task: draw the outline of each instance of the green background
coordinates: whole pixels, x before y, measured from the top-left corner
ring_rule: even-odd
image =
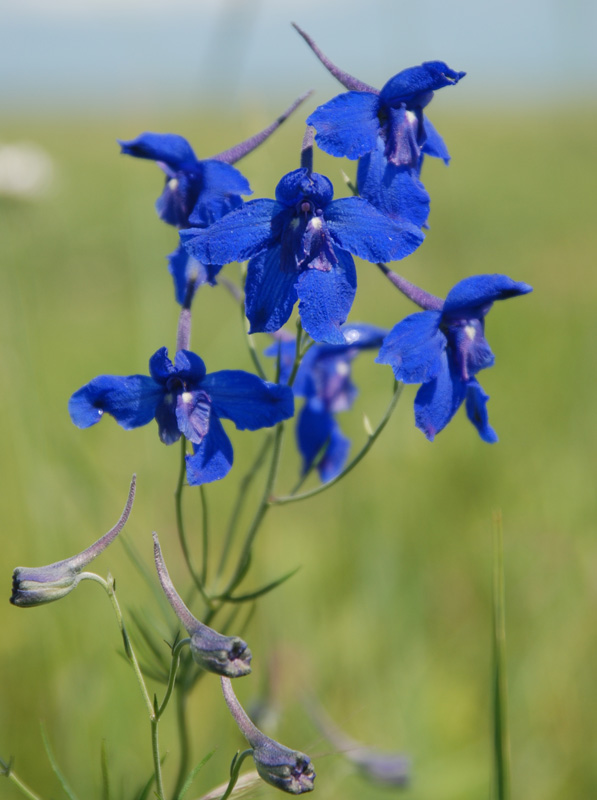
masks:
[[[312,501],[272,510],[260,534],[247,588],[258,586],[297,566],[303,567],[289,583],[261,601],[245,635],[254,653],[254,673],[236,686],[247,705],[263,697],[269,679],[280,724],[267,732],[313,756],[321,798],[378,798],[389,794],[363,781],[320,735],[301,707],[304,692],[315,694],[344,731],[366,744],[410,754],[414,771],[407,797],[464,800],[488,796],[491,772],[491,613],[492,513],[501,509],[504,522],[509,697],[514,795],[531,800],[597,796],[595,714],[597,555],[595,536],[595,244],[596,115],[582,109],[452,114],[438,102],[430,115],[451,149],[452,166],[428,159],[422,176],[432,197],[431,228],[422,247],[395,269],[439,296],[466,275],[499,271],[534,285],[534,294],[495,305],[486,324],[497,365],[481,375],[499,444],[483,444],[462,410],[432,445],[413,426],[414,387],[407,387],[392,421],[365,461],[342,484]],[[160,346],[174,347],[177,311],[164,256],[176,247],[176,232],[157,219],[152,207],[163,180],[155,165],[119,157],[115,138],[131,138],[144,130],[172,130],[186,135],[203,158],[262,128],[279,109],[251,108],[227,118],[204,112],[193,116],[20,117],[4,125],[3,140],[34,139],[55,159],[56,179],[50,194],[32,202],[0,198],[0,327],[3,375],[0,402],[0,514],[2,533],[0,631],[0,756],[14,756],[17,773],[44,797],[62,796],[40,744],[39,720],[46,725],[57,759],[80,798],[100,798],[100,741],[105,738],[116,797],[128,797],[151,770],[149,727],[131,670],[117,653],[121,644],[111,610],[99,587],[87,582],[60,603],[26,611],[7,604],[13,566],[51,563],[84,548],[117,521],[132,472],[138,475],[138,496],[125,534],[151,567],[151,531],[157,529],[175,583],[186,581],[175,533],[173,499],[179,451],[160,444],[155,425],[126,433],[110,419],[85,432],[71,425],[66,408],[70,393],[99,373],[145,373],[148,357]],[[209,674],[191,698],[193,761],[218,747],[189,796],[198,797],[223,780],[239,739],[219,693],[218,680]],[[250,368],[236,306],[223,288],[203,288],[195,299],[192,343],[209,369]],[[297,166],[302,128],[297,118],[241,165],[258,196],[270,196],[280,175]],[[363,412],[375,425],[390,398],[391,371],[366,354],[354,364],[361,393],[353,411],[338,419],[357,445],[364,440]],[[351,318],[390,327],[414,309],[370,264],[358,263],[359,289]],[[96,562],[99,573],[113,572],[123,608],[140,610],[166,637],[167,625],[119,542]],[[215,552],[236,486],[264,434],[238,433],[227,425],[236,450],[231,476],[208,489]],[[167,786],[177,761],[173,713],[166,713],[162,736]],[[289,429],[279,490],[288,491],[300,467]],[[189,527],[198,559],[200,522],[197,490],[186,492]],[[315,164],[344,193],[339,163],[317,152]],[[3,781],[0,796],[12,800],[20,795]],[[236,281],[238,269],[232,264],[222,274]]]

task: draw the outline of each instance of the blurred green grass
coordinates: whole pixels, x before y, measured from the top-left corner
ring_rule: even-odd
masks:
[[[535,286],[533,295],[496,305],[487,319],[487,335],[498,360],[481,377],[500,444],[486,446],[461,412],[432,445],[413,426],[414,387],[407,387],[393,419],[367,459],[339,487],[306,503],[272,510],[259,537],[249,587],[303,565],[291,582],[261,602],[246,636],[254,652],[254,675],[242,682],[238,693],[247,703],[262,692],[268,663],[275,672],[276,699],[283,709],[278,738],[313,755],[322,798],[375,798],[385,794],[349,771],[304,717],[298,700],[305,687],[315,693],[350,736],[384,749],[406,751],[413,759],[412,799],[465,800],[487,795],[490,777],[491,513],[503,510],[513,794],[534,800],[597,796],[597,767],[595,763],[597,547],[595,536],[595,321],[597,232],[594,195],[596,115],[585,111],[441,115],[432,116],[454,156],[449,170],[428,160],[423,177],[432,197],[431,229],[421,249],[398,267],[405,276],[440,296],[465,275],[499,270]],[[144,372],[149,355],[164,344],[174,347],[177,312],[164,256],[176,246],[175,232],[157,220],[152,207],[162,182],[155,165],[118,157],[115,141],[146,129],[180,131],[207,157],[267,124],[272,110],[253,109],[232,120],[209,114],[178,118],[16,119],[4,123],[2,140],[30,139],[46,148],[56,163],[57,179],[52,194],[35,202],[0,200],[0,328],[4,374],[0,398],[2,559],[0,577],[8,598],[12,567],[48,563],[77,552],[115,523],[133,470],[138,473],[138,497],[126,534],[151,562],[151,530],[158,530],[172,574],[181,581],[172,504],[179,449],[162,447],[152,427],[126,433],[109,420],[88,431],[77,431],[67,418],[66,403],[72,391],[97,374]],[[101,738],[125,797],[150,769],[149,729],[131,672],[116,652],[119,641],[111,610],[96,587],[86,583],[64,602],[28,612],[3,604],[0,613],[0,756],[16,755],[15,769],[41,795],[59,795],[43,753],[38,723],[43,718],[59,762],[82,799],[99,797]],[[209,368],[249,368],[236,308],[224,290],[206,287],[195,303],[193,343]],[[197,782],[196,796],[222,780],[238,742],[213,677],[207,676],[191,699],[194,762],[215,745],[219,748]],[[258,196],[270,196],[279,176],[297,165],[302,132],[299,121],[290,123],[242,165]],[[359,268],[359,291],[351,318],[390,327],[413,309],[364,262]],[[362,440],[362,413],[376,423],[390,397],[391,372],[363,356],[354,366],[361,393],[354,412],[339,419],[345,431]],[[259,435],[233,432],[236,462],[232,476],[208,489],[216,549],[236,483],[260,442]],[[147,589],[117,543],[97,566],[115,574],[124,608],[153,609]],[[290,487],[298,467],[289,430],[281,487]],[[328,174],[341,194],[339,164],[316,152],[315,168]],[[175,765],[176,736],[168,713],[161,744]],[[190,491],[186,501],[189,517],[200,507]],[[17,798],[13,788],[2,782],[0,797]],[[237,279],[234,265],[223,273]]]

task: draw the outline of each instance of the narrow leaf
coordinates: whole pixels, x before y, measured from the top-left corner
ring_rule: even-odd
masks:
[[[53,771],[56,776],[69,800],[77,800],[76,796],[68,784],[65,777],[58,766],[53,753],[43,724],[40,724],[42,739],[47,756]]]
[[[102,791],[102,800],[110,800],[110,793],[109,772],[107,760],[106,744],[105,740],[102,740],[101,749],[101,757]]]
[[[261,588],[252,592],[241,595],[232,596],[228,595],[222,598],[231,603],[242,603],[253,600],[266,594],[281,585],[295,575],[301,567],[300,566]]]
[[[184,796],[191,786],[196,776],[203,767],[211,758],[214,754],[216,750],[212,750],[198,763],[190,773],[186,781],[177,797],[177,800],[183,800]]]

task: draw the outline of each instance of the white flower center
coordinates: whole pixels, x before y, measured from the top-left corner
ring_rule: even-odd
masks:
[[[188,392],[183,392],[181,396],[183,403],[187,404],[191,403],[193,398],[192,393]]]
[[[466,334],[472,342],[475,338],[476,334],[476,330],[474,326],[472,325],[466,325],[464,329]]]

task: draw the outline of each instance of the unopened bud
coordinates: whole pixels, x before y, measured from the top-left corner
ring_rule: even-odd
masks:
[[[199,666],[208,671],[231,678],[240,677],[250,673],[251,652],[245,642],[238,637],[224,636],[198,620],[193,616],[176,591],[169,576],[161,551],[157,534],[154,532],[154,556],[159,579],[165,594],[180,621],[190,635],[190,648],[193,659]]]
[[[266,782],[288,793],[299,794],[313,790],[316,775],[309,757],[304,753],[290,749],[263,734],[252,722],[238,701],[229,680],[222,678],[221,683],[226,702],[240,730],[253,750],[252,754],[258,774]]]
[[[40,605],[58,600],[73,590],[81,579],[85,578],[84,568],[104,550],[119,534],[129,517],[135,494],[136,476],[133,476],[126,505],[121,517],[115,526],[86,550],[68,559],[45,566],[33,568],[18,567],[14,570],[11,603],[16,606],[25,607]]]

